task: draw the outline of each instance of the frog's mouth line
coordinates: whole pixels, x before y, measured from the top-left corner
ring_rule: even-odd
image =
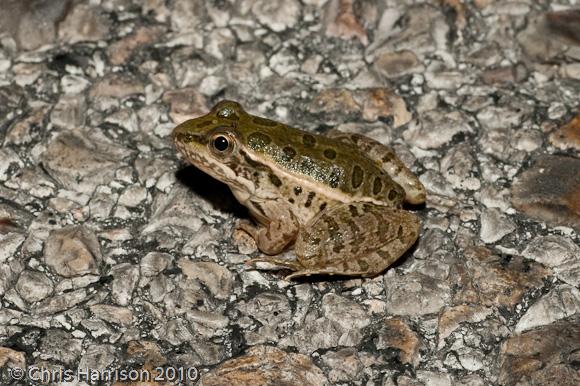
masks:
[[[223,163],[218,162],[214,162],[203,156],[203,151],[195,152],[196,148],[200,147],[203,148],[203,146],[196,142],[189,143],[184,143],[176,140],[175,145],[180,154],[190,163],[205,173],[220,181],[227,181],[227,184],[234,187],[239,190],[253,193],[254,191],[253,186],[250,181],[240,176],[236,175],[235,171]]]

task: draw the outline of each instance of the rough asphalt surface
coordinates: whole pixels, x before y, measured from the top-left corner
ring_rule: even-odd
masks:
[[[33,371],[19,381],[17,369],[165,370],[165,385],[198,381],[204,385],[579,385],[580,379],[580,11],[577,1],[442,0],[438,1],[308,0],[0,0],[0,363],[3,383],[32,384]],[[258,254],[252,239],[235,230],[236,221],[247,216],[227,188],[179,159],[168,137],[176,123],[206,113],[215,102],[225,98],[239,101],[250,112],[319,133],[332,128],[361,133],[391,145],[429,190],[426,206],[412,209],[424,224],[418,244],[393,267],[374,279],[283,281],[285,272],[250,270],[243,262]]]

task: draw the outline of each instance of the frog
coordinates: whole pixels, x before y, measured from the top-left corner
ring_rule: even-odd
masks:
[[[187,120],[174,128],[172,138],[178,153],[197,168],[229,186],[234,197],[248,209],[251,220],[240,220],[238,228],[252,237],[263,255],[249,260],[247,264],[256,269],[264,269],[264,263],[292,271],[285,279],[290,280],[316,275],[347,277],[373,277],[379,275],[395,262],[417,241],[420,231],[420,220],[416,214],[404,208],[402,204],[419,205],[426,201],[426,191],[422,183],[388,146],[361,134],[347,133],[334,129],[322,134],[303,130],[246,112],[238,102],[223,99],[205,115]],[[275,256],[294,245],[295,260]]]

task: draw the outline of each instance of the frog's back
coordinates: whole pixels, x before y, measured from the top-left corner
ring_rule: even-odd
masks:
[[[346,202],[355,201],[369,201],[390,206],[400,206],[404,198],[404,190],[375,162],[350,144],[328,137],[299,130],[274,121],[247,114],[238,121],[238,130],[250,155],[258,155],[256,159],[266,160],[269,166],[288,176],[294,176],[301,181],[310,181],[310,186],[319,187],[319,191],[338,201]],[[282,182],[292,183],[290,178]]]

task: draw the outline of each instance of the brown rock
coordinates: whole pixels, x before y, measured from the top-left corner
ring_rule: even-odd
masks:
[[[0,347],[0,367],[4,369],[8,367],[17,367],[21,369],[25,367],[26,360],[25,357],[25,353],[18,351],[5,347]]]
[[[277,348],[269,346],[256,346],[249,349],[245,355],[226,361],[208,373],[203,375],[199,385],[208,386],[275,385],[285,384],[306,386],[311,385],[329,385],[328,381],[321,370],[314,364],[308,356],[300,354],[287,353]]]
[[[97,274],[98,272],[96,260],[102,259],[99,243],[94,233],[87,228],[82,226],[73,226],[53,231],[47,240],[44,250],[45,263],[49,266],[58,274],[65,277],[70,277],[88,274]]]
[[[508,261],[502,261],[500,257],[495,255],[488,249],[484,247],[467,248],[464,254],[464,258],[456,267],[459,276],[458,289],[453,299],[455,304],[462,303],[472,303],[490,307],[504,306],[511,308],[521,301],[522,296],[530,289],[542,287],[544,279],[550,275],[550,271],[543,268],[540,264],[527,262],[522,257],[513,257]]]
[[[140,83],[130,77],[119,74],[108,74],[90,88],[89,95],[91,98],[102,97],[108,97],[123,98],[135,94],[140,94],[144,93],[144,86]]]
[[[455,23],[457,28],[461,30],[465,28],[466,24],[466,7],[463,1],[459,0],[439,0],[444,5],[452,8],[455,14]]]
[[[184,121],[207,113],[209,109],[207,100],[202,94],[198,92],[196,88],[182,88],[184,89],[175,90],[166,92],[163,96],[163,102],[170,104],[170,112],[169,114],[174,123],[178,124]]]
[[[544,13],[530,18],[525,29],[517,35],[517,39],[526,55],[534,61],[545,62],[549,62],[560,54],[566,51],[566,47],[562,38],[559,38],[557,33],[555,33],[553,28],[549,27],[549,23]]]
[[[162,29],[158,27],[142,27],[130,35],[113,44],[109,48],[108,53],[110,60],[113,65],[121,65],[126,63],[133,54],[135,50],[156,41],[161,36]]]
[[[98,137],[98,132],[91,133],[76,131],[68,131],[62,133],[50,141],[46,150],[40,157],[47,172],[64,187],[73,191],[91,194],[98,185],[108,184],[114,178],[115,170],[121,166],[121,160],[133,152],[129,149],[121,147],[103,137]]]
[[[126,353],[129,358],[133,359],[137,359],[149,365],[156,366],[161,366],[168,362],[165,357],[162,353],[161,349],[155,342],[145,341],[130,341],[127,345]]]
[[[381,54],[374,60],[373,67],[379,74],[386,78],[395,78],[412,73],[424,71],[424,67],[415,54],[411,51],[407,50],[396,52],[385,52]]]
[[[126,357],[129,363],[143,363],[141,369],[135,369],[138,371],[144,370],[151,374],[159,374],[159,370],[158,367],[163,366],[167,363],[167,359],[163,355],[160,348],[156,343],[147,341],[131,341],[127,343],[126,353]],[[130,383],[118,381],[113,384],[115,386],[126,386],[129,384],[132,386],[151,386],[153,382],[142,381],[130,382]],[[194,382],[198,379],[189,379],[189,376],[198,376],[198,372],[185,374],[184,380]],[[159,386],[168,386],[175,384],[172,382],[165,382],[158,380],[153,383]]]
[[[570,149],[574,149],[580,151],[580,115],[576,115],[573,119],[552,133],[549,138],[550,143],[554,146],[558,148],[563,150]]]
[[[555,224],[571,226],[580,231],[580,159],[571,157],[544,155],[539,157],[533,166],[521,174],[512,188],[512,203],[515,208],[534,218]]]
[[[403,99],[392,91],[384,88],[373,88],[371,89],[361,90],[361,92],[357,93],[362,100],[362,113],[363,119],[370,122],[374,122],[381,118],[393,118],[393,127],[399,127],[409,122],[412,117],[411,113],[407,110],[406,105]]]
[[[546,16],[548,28],[554,33],[567,39],[571,42],[576,44],[580,44],[580,9],[570,9],[554,12],[549,12]]]
[[[343,115],[353,114],[359,111],[359,105],[355,100],[353,94],[350,90],[335,88],[333,89],[326,89],[321,91],[313,100],[310,107],[310,111],[314,113],[324,113],[328,115],[342,114]]]
[[[485,70],[482,75],[482,79],[484,83],[492,85],[493,84],[506,84],[520,82],[527,77],[527,71],[526,67],[522,64],[517,64],[512,66],[508,66]]]
[[[398,356],[400,361],[403,363],[408,363],[415,366],[419,363],[420,359],[419,351],[422,345],[419,335],[414,331],[401,319],[391,319],[385,321],[385,327],[380,330],[378,341],[376,345],[378,349],[384,349],[390,347],[394,347],[400,351]]]
[[[326,29],[326,35],[330,37],[337,37],[348,40],[356,37],[364,46],[368,45],[368,38],[366,30],[360,23],[354,13],[353,5],[354,1],[352,0],[332,0],[326,5],[323,23]]]
[[[461,323],[467,322],[476,323],[483,320],[492,313],[492,309],[478,305],[460,305],[447,308],[439,315],[438,326],[439,333],[438,336],[438,348],[440,349],[444,346],[446,338],[459,327]]]
[[[352,91],[347,89],[342,89],[337,88],[323,90],[316,96],[311,105],[310,111],[314,113],[324,113],[328,119],[336,121],[338,117],[361,112],[363,119],[370,122],[376,121],[380,118],[392,118],[394,127],[398,127],[409,122],[412,117],[406,106],[404,99],[399,96],[389,89],[385,88],[371,88]]]
[[[111,23],[107,16],[100,12],[98,8],[82,3],[77,5],[71,10],[63,21],[59,24],[59,39],[67,43],[74,43],[84,41],[94,41],[103,40],[107,35],[109,31]]]
[[[508,386],[515,385],[548,385],[571,386],[580,384],[580,370],[577,365],[580,358],[580,324],[573,320],[554,323],[537,330],[528,332],[512,337],[503,343],[500,350],[500,365],[499,384]]]

